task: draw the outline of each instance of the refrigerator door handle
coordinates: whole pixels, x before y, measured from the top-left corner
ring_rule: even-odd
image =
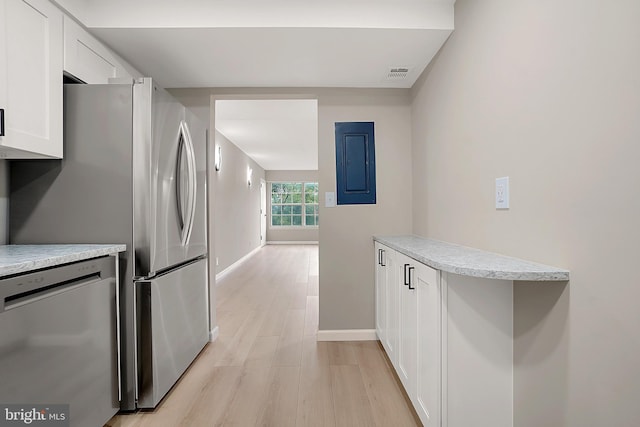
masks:
[[[182,238],[182,245],[188,245],[193,227],[196,208],[197,176],[195,152],[192,140],[187,123],[185,121],[181,121],[180,126],[180,132],[183,137],[184,145],[187,156],[188,181],[187,206],[187,213],[184,219],[185,219]]]
[[[190,241],[195,219],[195,215],[197,206],[197,168],[195,150],[191,136],[188,131],[188,144],[190,148],[191,158],[191,187],[190,185],[191,193],[191,208],[189,218],[189,225],[187,237],[187,243]]]
[[[176,202],[177,206],[179,229],[180,227],[181,240],[184,244],[185,217],[182,200],[183,195],[182,190],[182,172],[183,152],[185,148],[184,135],[181,127],[179,131],[176,164],[175,174],[176,174],[175,184],[176,194]]]

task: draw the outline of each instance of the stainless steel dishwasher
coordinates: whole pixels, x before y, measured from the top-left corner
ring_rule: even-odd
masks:
[[[119,410],[118,309],[118,286],[116,276],[117,257],[107,256],[0,279],[0,401],[4,404],[69,404],[70,426],[87,427],[101,427]]]

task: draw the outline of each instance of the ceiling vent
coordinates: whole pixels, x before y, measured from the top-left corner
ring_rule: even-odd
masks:
[[[408,67],[390,67],[386,79],[389,80],[398,81],[405,80],[410,70]]]

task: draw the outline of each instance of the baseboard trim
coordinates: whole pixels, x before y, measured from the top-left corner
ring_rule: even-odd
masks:
[[[320,243],[317,241],[267,241],[266,245],[317,245]]]
[[[263,248],[259,246],[226,268],[220,272],[215,275],[216,284],[227,275],[237,268],[246,261],[258,252],[258,251]]]
[[[215,328],[209,331],[209,342],[215,342],[217,339],[219,335],[219,328],[217,325]]]
[[[373,341],[377,340],[377,337],[375,329],[355,329],[350,330],[319,330],[317,334],[317,341]]]

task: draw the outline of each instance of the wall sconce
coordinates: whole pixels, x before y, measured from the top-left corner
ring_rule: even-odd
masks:
[[[216,171],[220,171],[221,167],[221,146],[217,145],[215,149],[215,161],[214,159],[215,169]]]
[[[248,167],[247,170],[247,182],[249,187],[251,186],[252,182],[252,171],[251,167]]]

